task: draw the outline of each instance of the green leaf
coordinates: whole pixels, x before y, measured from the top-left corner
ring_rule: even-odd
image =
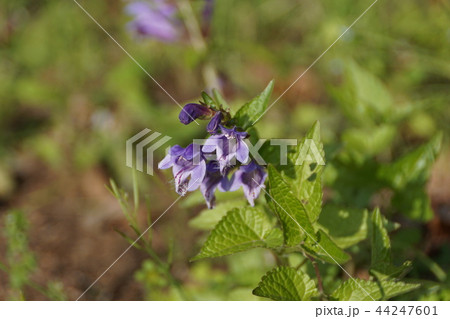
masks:
[[[214,108],[216,107],[216,103],[214,101],[206,92],[202,92],[201,94],[204,102],[206,105],[211,106]]]
[[[258,285],[258,287],[253,290],[253,294],[279,301],[283,300],[292,301],[305,301],[309,300],[313,297],[318,295],[318,291],[316,288],[315,282],[309,278],[309,276],[299,270],[295,270],[294,268],[286,267],[277,267],[265,274]]]
[[[203,194],[200,192],[191,192],[190,194],[186,195],[184,199],[180,203],[180,207],[185,208],[192,208],[198,205],[205,206],[205,200]],[[235,201],[242,200],[244,194],[241,188],[239,190],[232,192],[216,192],[216,202],[221,203],[227,201]]]
[[[325,155],[320,137],[320,123],[317,121],[312,127],[300,143],[296,148],[295,152],[288,155],[289,161],[287,166],[279,166],[283,177],[290,185],[295,195],[304,205],[310,219],[314,223],[317,219],[321,211],[322,201],[322,174],[325,166],[324,157]]]
[[[237,208],[230,210],[215,227],[212,231],[201,249],[200,253],[191,260],[196,260],[204,258],[218,257],[235,253],[258,247],[267,247],[266,239],[271,233],[272,226],[266,214],[257,208],[246,207],[241,209]]]
[[[372,214],[371,245],[372,243],[371,266],[372,269],[377,269],[380,265],[385,264],[391,264],[391,249],[390,240],[387,231],[384,227],[381,214],[377,207]]]
[[[276,248],[282,246],[284,242],[283,233],[280,228],[273,228],[267,236],[266,235],[265,241],[268,248]]]
[[[393,111],[392,104],[393,104],[391,95],[382,82],[376,77],[362,68],[352,61],[346,62],[346,68],[344,76],[344,86],[332,90],[333,95],[338,99],[341,108],[347,117],[356,123],[366,127],[374,124],[377,122],[384,122],[391,119]]]
[[[391,111],[392,99],[391,95],[382,82],[376,77],[360,67],[355,63],[348,63],[348,75],[353,83],[355,90],[354,90],[357,100],[363,103],[367,103],[376,113],[383,115],[387,115]]]
[[[304,205],[295,197],[290,188],[282,178],[279,172],[271,165],[268,166],[269,188],[269,193],[268,200],[271,206],[275,211],[281,223],[285,242],[286,245],[291,246],[297,245],[308,236],[315,237],[315,231],[309,219]]]
[[[245,200],[234,200],[232,201],[227,201],[217,204],[214,208],[210,209],[205,209],[201,211],[198,215],[189,221],[189,226],[190,226],[196,229],[205,230],[212,230],[219,221],[225,216],[227,212],[236,207],[240,207],[245,205]]]
[[[213,94],[214,98],[219,105],[220,106],[224,109],[228,109],[229,107],[228,103],[226,101],[221,94],[217,89],[213,89]]]
[[[350,208],[344,209],[334,205],[325,205],[319,219],[319,223],[322,227],[333,239],[339,247],[344,248],[350,247],[367,238],[368,228],[368,211],[360,209],[352,209]]]
[[[342,264],[346,262],[350,259],[350,256],[344,251],[323,231],[319,230],[317,233],[317,239],[315,242],[310,240],[306,242],[303,246],[307,252],[317,258],[329,263],[335,263]]]
[[[321,227],[333,240],[340,248],[347,248],[356,244],[368,238],[368,232],[371,221],[369,217],[369,213],[366,209],[350,208],[343,208],[339,206],[331,204],[324,205],[324,207],[318,221]],[[396,229],[400,225],[390,222],[382,216],[383,224],[387,229],[389,231]]]
[[[376,127],[351,128],[346,130],[342,135],[342,142],[344,143],[346,151],[358,162],[361,162],[368,157],[371,157],[390,147],[397,132],[396,127],[392,125],[381,125]]]
[[[384,282],[388,278],[397,277],[411,268],[411,264],[409,261],[405,262],[402,266],[398,267],[392,264],[391,259],[391,246],[389,236],[384,224],[383,218],[378,208],[376,208],[372,214],[371,223],[372,221],[370,232],[372,249],[371,258],[371,266],[370,271],[380,282]]]
[[[427,143],[419,147],[413,151],[405,155],[390,165],[385,166],[380,170],[379,175],[381,178],[389,182],[394,189],[398,190],[402,190],[411,183],[425,183],[429,176],[430,170],[432,165],[435,161],[438,154],[441,148],[442,138],[442,133],[440,133],[435,136]]]
[[[377,176],[396,191],[392,200],[392,205],[399,211],[410,218],[425,222],[433,218],[433,213],[428,196],[424,189],[427,180],[428,180],[432,166],[441,148],[442,138],[442,132],[436,135],[427,143],[400,158],[392,164],[381,167]]]
[[[238,110],[233,119],[235,124],[239,127],[245,130],[254,125],[260,118],[263,115],[267,108],[270,96],[272,92],[274,84],[273,79],[267,86],[262,93],[244,105]]]
[[[411,184],[407,186],[407,190],[401,191],[396,191],[392,199],[392,206],[399,212],[412,219],[424,222],[430,221],[434,215],[431,205],[430,199],[424,188],[424,185],[416,184]]]
[[[417,284],[411,284],[402,282],[390,281],[384,281],[382,285],[373,281],[367,281],[360,279],[349,279],[343,283],[332,293],[331,298],[332,300],[347,301],[372,301],[373,299],[378,300],[386,300],[401,294],[417,289],[421,285]]]

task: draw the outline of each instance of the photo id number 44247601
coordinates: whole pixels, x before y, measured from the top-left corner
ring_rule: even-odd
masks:
[[[389,306],[381,307],[383,306],[378,306],[375,312],[379,314],[390,315],[394,316],[399,315],[415,315],[419,316],[424,315],[426,316],[431,315],[437,316],[437,307],[435,306],[403,306],[399,307],[395,306]]]

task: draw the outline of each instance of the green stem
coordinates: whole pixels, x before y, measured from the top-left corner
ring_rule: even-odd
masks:
[[[200,27],[191,6],[190,2],[187,0],[178,0],[178,6],[183,17],[192,45],[197,52],[205,56],[207,50],[207,46],[205,41],[202,35]],[[207,87],[211,89],[214,88],[220,90],[220,86],[218,80],[217,72],[214,65],[207,61],[203,63],[202,74],[205,83]]]
[[[301,262],[300,263],[296,268],[298,271],[308,260],[308,258],[306,258]]]
[[[170,268],[168,264],[161,260],[153,250],[153,249],[146,244],[144,246],[146,251],[154,261],[159,270],[163,272],[169,280],[172,286],[176,289],[180,296],[183,300],[190,300],[188,296],[185,292],[179,280],[175,278],[171,272],[170,273]]]
[[[132,170],[132,176],[133,188],[134,206],[134,217],[135,221],[137,220],[137,216],[139,204],[139,192],[137,176],[136,170],[133,167]]]
[[[270,251],[274,257],[278,266],[287,266],[289,263],[288,259],[285,257],[285,253],[284,250],[270,250]]]

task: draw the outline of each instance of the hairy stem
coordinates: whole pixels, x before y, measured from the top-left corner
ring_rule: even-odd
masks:
[[[308,257],[311,261],[315,271],[318,283],[318,288],[321,295],[322,297],[324,293],[322,279],[320,273],[319,268],[315,259],[312,257],[308,255]]]

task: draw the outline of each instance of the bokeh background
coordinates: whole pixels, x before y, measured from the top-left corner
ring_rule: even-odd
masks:
[[[126,192],[132,192],[132,170],[125,165],[125,141],[145,127],[172,137],[171,144],[187,145],[193,138],[204,138],[204,126],[184,125],[178,122],[178,106],[71,0],[0,0],[0,299],[48,300],[75,299],[130,245],[119,233],[135,238],[117,200],[106,188],[111,178]],[[405,299],[449,299],[450,233],[450,2],[446,0],[380,1],[279,100],[257,126],[262,138],[300,138],[316,120],[320,120],[328,161],[325,177],[325,195],[340,204],[361,207],[380,206],[385,214],[403,226],[392,234],[393,248],[400,260],[413,259],[414,267],[409,277],[424,280],[425,288]],[[201,92],[211,84],[204,75],[209,69],[233,110],[260,92],[271,79],[275,79],[274,101],[373,1],[331,0],[191,1],[191,18],[197,21],[205,47],[193,44],[193,36],[185,26],[189,12],[180,13],[180,38],[172,43],[136,36],[126,27],[131,18],[124,12],[127,1],[84,1],[79,3],[181,104],[198,100]],[[208,221],[194,219],[206,208],[200,196],[193,194],[180,202],[152,228],[152,246],[160,258],[170,261],[171,271],[189,293],[189,300],[254,300],[251,290],[273,263],[271,258],[258,250],[220,259],[190,263],[207,233]],[[89,300],[153,300],[180,299],[179,294],[158,271],[146,252],[133,248],[84,296]],[[395,206],[390,189],[377,189],[370,181],[370,161],[389,162],[425,143],[440,132],[444,135],[439,155],[431,168],[428,181],[423,181],[425,197],[411,189],[409,201],[419,198],[417,205]],[[157,217],[177,198],[168,174],[159,172],[152,176],[137,172],[140,196],[139,223],[144,229],[149,215]],[[360,164],[359,181],[335,177],[350,167],[332,160],[338,149],[355,165]],[[374,104],[371,113],[358,109],[351,91]],[[356,277],[367,278],[367,270],[359,268],[357,259],[347,267]],[[206,16],[204,7],[208,3],[214,4],[211,16]],[[186,8],[186,1],[172,1],[179,8]]]

